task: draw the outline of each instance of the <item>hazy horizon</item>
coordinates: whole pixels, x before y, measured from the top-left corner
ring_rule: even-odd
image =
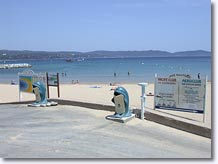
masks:
[[[211,50],[204,50],[200,49],[196,50],[185,50],[172,52],[168,51],[160,50],[154,50],[150,49],[146,50],[97,50],[85,51],[69,50],[52,51],[40,50],[35,50],[19,49],[12,49],[14,50],[10,49],[0,49],[0,51],[27,51],[42,52],[78,52],[85,53],[99,51],[111,51],[111,52],[115,51],[113,52],[117,51],[115,52],[120,51],[161,51],[171,53],[182,52],[197,51],[204,51],[211,52]]]

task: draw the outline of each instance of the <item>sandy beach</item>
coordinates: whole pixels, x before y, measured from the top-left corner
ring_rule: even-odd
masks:
[[[114,90],[112,90],[118,86],[123,86],[128,91],[130,100],[130,107],[133,108],[140,108],[141,100],[140,101],[141,91],[141,87],[136,84],[120,84],[115,86],[111,86],[108,84],[64,84],[60,85],[60,99],[70,100],[84,102],[94,103],[98,104],[113,105],[111,101],[113,94]],[[0,103],[13,102],[19,101],[19,90],[18,85],[17,85],[0,84],[0,90],[1,88],[0,97]],[[21,95],[21,101],[35,100],[35,98],[34,94],[22,92]],[[50,93],[50,98],[58,98],[57,89],[56,87],[50,87],[49,91]],[[147,107],[153,109],[154,104],[153,103],[154,96],[148,96],[147,99]],[[148,85],[146,89],[146,93],[154,93],[154,84],[148,84]]]
[[[108,84],[61,84],[60,87],[60,99],[77,101],[82,102],[86,102],[98,104],[111,105],[115,105],[111,101],[113,94],[114,90],[113,89],[117,86],[111,86]],[[0,103],[16,102],[19,101],[19,92],[18,85],[0,84]],[[136,108],[141,109],[141,98],[140,100],[141,92],[141,87],[136,84],[119,84],[128,90],[130,101],[130,108],[132,109]],[[203,115],[189,112],[182,112],[167,110],[158,110],[162,112],[186,118],[195,120],[199,122],[203,122]],[[211,127],[211,82],[208,82],[207,87],[207,96],[206,103],[205,122],[208,127]],[[146,109],[154,109],[154,96],[146,96]],[[34,94],[22,92],[21,97],[21,101],[35,100]],[[50,87],[50,98],[58,98],[57,89],[56,87]],[[146,88],[146,94],[154,93],[154,84],[150,82]]]

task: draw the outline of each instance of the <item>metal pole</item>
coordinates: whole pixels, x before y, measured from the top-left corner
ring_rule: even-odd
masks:
[[[20,84],[20,75],[18,75],[18,80],[19,86],[18,84],[19,90],[19,103],[21,101],[21,97]]]
[[[154,107],[153,107],[155,111],[156,103],[156,94],[157,80],[157,73],[155,73],[155,77],[154,90]]]
[[[141,93],[142,91],[141,100],[141,119],[144,120],[144,115],[146,102],[146,98],[145,89],[147,85],[147,83],[140,83],[137,85],[141,86]]]
[[[203,111],[204,109],[203,114],[203,123],[205,123],[205,118],[206,110],[206,106],[207,92],[207,77],[206,75],[205,82],[205,89],[204,102]]]

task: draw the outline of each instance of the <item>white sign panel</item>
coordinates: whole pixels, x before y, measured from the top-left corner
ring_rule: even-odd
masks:
[[[155,88],[156,86],[155,92],[156,90],[156,102],[156,107],[164,108],[165,107],[172,108],[174,107],[175,109],[177,102],[178,104],[176,96],[177,98],[178,91],[177,80],[174,78],[157,78],[156,81]]]
[[[157,108],[178,109],[183,109],[194,110],[202,112],[204,111],[205,103],[206,80],[198,79],[184,78],[178,77],[180,78],[163,78],[157,77],[155,81],[155,107]]]
[[[181,79],[183,80],[179,81],[179,98],[178,107],[181,108],[185,108],[190,109],[199,110],[203,111],[204,109],[205,95],[205,89],[206,85],[205,80],[197,79]]]

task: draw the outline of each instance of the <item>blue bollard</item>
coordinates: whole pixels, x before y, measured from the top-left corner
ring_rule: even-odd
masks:
[[[116,88],[114,92],[114,96],[112,100],[112,101],[115,105],[115,112],[114,117],[118,118],[129,117],[133,114],[130,112],[129,105],[129,97],[128,93],[125,88],[121,87],[117,87],[119,88]],[[120,100],[116,102],[116,99],[119,98],[120,96]]]
[[[37,82],[33,83],[33,93],[34,93],[36,97],[36,101],[35,104],[45,104],[49,103],[47,101],[46,94],[46,90],[45,85],[41,82]]]
[[[39,107],[54,106],[58,104],[57,102],[48,102],[47,99],[46,94],[46,90],[45,85],[41,82],[37,81],[39,82],[36,82],[32,84],[33,88],[33,93],[34,93],[36,97],[36,101],[34,103],[30,104],[28,104],[28,106],[33,107]]]

